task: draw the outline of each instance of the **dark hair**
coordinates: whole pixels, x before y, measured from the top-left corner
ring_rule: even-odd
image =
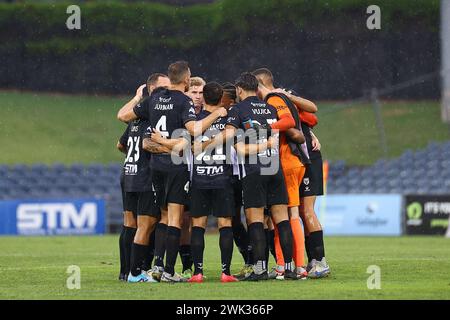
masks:
[[[219,104],[222,98],[223,93],[223,89],[221,85],[219,83],[215,82],[208,82],[203,88],[203,96],[206,104],[210,105],[215,106]]]
[[[222,84],[224,94],[225,94],[231,99],[235,101],[236,101],[237,97],[236,88],[236,86],[229,82]]]
[[[272,84],[274,80],[272,72],[269,69],[265,68],[260,68],[255,70],[251,73],[257,77],[259,76],[263,76],[269,79]]]
[[[147,85],[150,86],[155,85],[160,77],[164,77],[167,78],[167,75],[160,73],[154,73],[150,75],[147,80]]]
[[[236,87],[239,87],[246,91],[252,91],[256,92],[258,89],[258,83],[259,85],[257,78],[252,74],[248,72],[243,72],[240,76],[236,81],[235,83]]]
[[[170,80],[171,83],[175,85],[182,83],[189,69],[189,67],[188,62],[184,61],[178,61],[169,65],[168,72],[168,76]]]

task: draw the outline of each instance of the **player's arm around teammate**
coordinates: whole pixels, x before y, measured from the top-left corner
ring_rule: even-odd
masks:
[[[119,111],[118,118],[123,121],[127,119],[141,118],[150,120],[151,127],[163,133],[166,138],[179,138],[186,130],[193,136],[197,136],[221,116],[227,115],[225,108],[220,108],[202,120],[197,121],[193,102],[185,93],[189,88],[189,84],[191,73],[187,62],[179,61],[169,65],[168,74],[170,82],[168,89],[159,92],[135,107],[125,106]],[[189,188],[189,176],[186,159],[181,157],[182,162],[175,162],[171,154],[153,154],[151,160],[153,175],[153,179],[160,203],[162,212],[167,211],[168,218],[167,235],[165,243],[165,261],[164,270],[161,277],[161,281],[170,282],[183,282],[182,278],[175,274],[175,266],[179,248],[181,225],[181,219],[187,200]],[[156,261],[160,261],[164,255],[155,255]]]
[[[296,266],[297,275],[301,278],[306,277],[304,254],[304,234],[301,226],[299,210],[300,200],[298,191],[300,187],[306,168],[299,158],[295,155],[300,153],[298,145],[305,142],[305,138],[301,130],[299,116],[297,109],[289,99],[285,91],[277,91],[274,87],[274,82],[272,73],[267,69],[263,68],[255,71],[257,77],[260,84],[260,93],[265,96],[266,101],[277,109],[277,113],[280,120],[271,126],[280,130],[280,157],[288,195],[288,204],[291,228],[292,228],[294,243],[294,259]],[[275,243],[277,254],[277,269],[273,272],[272,276],[278,276],[274,273],[282,271],[284,263],[279,241],[277,229],[275,226]],[[286,119],[286,117],[290,117],[294,121],[291,127],[288,122],[282,123],[282,119]],[[291,144],[290,141],[296,142],[298,144]],[[269,94],[275,92],[277,94]]]
[[[159,209],[155,205],[155,198],[152,190],[152,186],[150,170],[150,154],[145,152],[142,145],[142,141],[145,137],[150,126],[147,120],[136,120],[128,122],[130,127],[126,143],[128,150],[127,157],[124,164],[124,187],[126,194],[126,209],[137,215],[137,229],[131,246],[130,261],[130,273],[128,277],[128,282],[151,282],[154,280],[146,274],[145,269],[146,267],[143,262],[148,260],[150,250],[149,243],[150,235],[156,224],[159,218]],[[167,77],[160,74],[155,74],[149,77],[148,86],[149,92],[152,92],[154,88],[165,86],[167,81]],[[133,108],[142,98],[145,85],[139,87],[134,98],[121,109]],[[125,145],[125,141],[121,144]]]
[[[278,149],[271,149],[270,151],[257,154],[257,160],[246,158],[243,168],[245,175],[242,181],[244,204],[253,256],[253,272],[243,280],[254,281],[267,279],[266,252],[266,243],[264,231],[264,208],[269,207],[275,223],[279,229],[281,241],[286,263],[286,270],[285,277],[289,279],[298,279],[293,271],[292,256],[292,233],[288,218],[286,187],[279,163]],[[249,73],[243,73],[236,82],[237,91],[241,102],[236,105],[230,112],[226,129],[224,135],[227,138],[237,133],[237,141],[246,143],[245,138],[248,132],[254,132],[256,128],[266,128],[278,119],[276,109],[257,97],[258,82],[255,76]],[[268,130],[258,130],[258,143],[263,143],[267,138]]]
[[[238,280],[231,275],[230,270],[233,246],[232,218],[234,214],[234,197],[231,185],[232,167],[226,161],[227,157],[223,152],[223,146],[207,153],[200,153],[194,158],[192,178],[190,209],[192,218],[192,228],[191,247],[194,264],[194,274],[188,282],[203,282],[203,269],[204,237],[208,216],[212,214],[217,217],[220,236],[219,243],[221,254],[222,269],[221,282],[234,282]],[[222,86],[214,82],[204,85],[203,92],[205,103],[204,107],[196,117],[202,119],[219,108],[223,92]],[[224,128],[227,118],[221,117],[209,127],[203,135],[196,139],[211,139]]]

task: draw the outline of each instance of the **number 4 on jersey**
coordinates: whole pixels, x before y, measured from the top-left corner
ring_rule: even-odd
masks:
[[[163,115],[158,121],[155,129],[160,132],[163,137],[168,138],[169,136],[169,132],[168,134],[167,128],[166,115]]]

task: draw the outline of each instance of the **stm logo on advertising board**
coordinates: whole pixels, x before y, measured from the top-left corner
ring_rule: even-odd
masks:
[[[23,235],[42,235],[53,234],[57,235],[78,234],[91,234],[95,233],[98,220],[98,210],[97,203],[85,202],[79,209],[72,203],[27,203],[18,205],[16,213],[17,215],[17,233]]]

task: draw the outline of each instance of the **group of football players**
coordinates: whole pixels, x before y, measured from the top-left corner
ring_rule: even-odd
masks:
[[[124,224],[119,240],[121,266],[119,279],[130,283],[145,282],[183,282],[200,283],[204,281],[203,266],[207,220],[210,215],[217,218],[221,264],[221,282],[256,281],[271,279],[288,280],[326,277],[330,272],[325,256],[322,228],[314,210],[315,198],[323,194],[323,172],[319,141],[311,130],[317,123],[317,105],[292,91],[275,87],[272,73],[266,68],[242,73],[234,83],[206,82],[198,77],[192,77],[188,62],[178,61],[169,66],[167,74],[157,73],[151,75],[146,83],[138,88],[134,97],[119,110],[117,118],[129,125],[116,146],[126,155],[121,178],[124,212]],[[244,266],[238,273],[232,274],[230,268],[235,243],[242,256]],[[181,273],[174,272],[178,254],[183,266]],[[274,256],[277,265],[270,270],[268,265],[270,254]]]

